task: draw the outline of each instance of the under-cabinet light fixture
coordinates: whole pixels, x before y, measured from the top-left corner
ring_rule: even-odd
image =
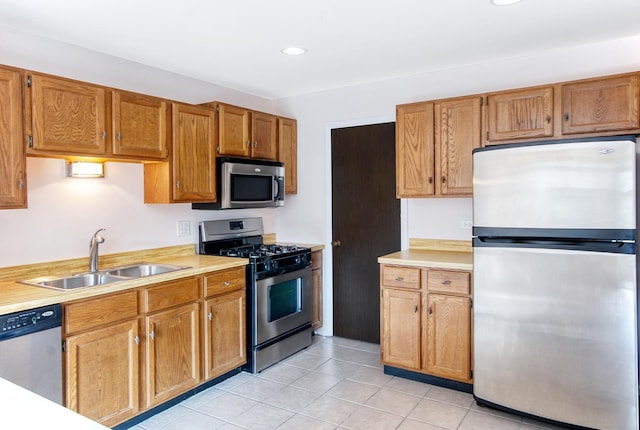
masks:
[[[76,178],[100,178],[104,177],[104,163],[100,162],[67,161],[66,166],[66,176]]]

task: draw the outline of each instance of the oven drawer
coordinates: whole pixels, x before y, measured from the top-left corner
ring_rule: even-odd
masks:
[[[236,268],[218,271],[204,275],[204,296],[207,297],[245,288],[246,282],[246,269],[244,266]]]

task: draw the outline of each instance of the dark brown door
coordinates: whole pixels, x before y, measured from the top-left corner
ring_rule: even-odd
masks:
[[[380,124],[336,129],[332,129],[331,140],[332,183],[333,297],[334,321],[334,335],[376,343],[380,343],[380,302],[378,257],[393,252],[400,250],[400,202],[395,196],[395,123]]]

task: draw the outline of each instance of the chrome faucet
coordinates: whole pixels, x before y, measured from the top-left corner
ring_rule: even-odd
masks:
[[[99,244],[104,243],[105,239],[97,233],[107,230],[105,228],[101,228],[95,232],[91,238],[90,243],[90,272],[98,272],[98,252]]]

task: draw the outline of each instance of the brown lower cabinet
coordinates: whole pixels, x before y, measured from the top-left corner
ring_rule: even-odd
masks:
[[[390,366],[466,383],[472,383],[472,366],[471,277],[468,271],[447,270],[383,264],[380,266],[381,292],[381,345],[382,361],[384,365]]]
[[[311,259],[312,265],[312,330],[317,330],[323,326],[323,297],[322,290],[323,286],[322,269],[322,250],[312,251]]]
[[[224,374],[246,363],[245,306],[245,268],[242,266],[156,284],[64,304],[64,324],[65,406],[91,419],[111,427],[130,419],[142,412],[195,388],[207,380]]]

